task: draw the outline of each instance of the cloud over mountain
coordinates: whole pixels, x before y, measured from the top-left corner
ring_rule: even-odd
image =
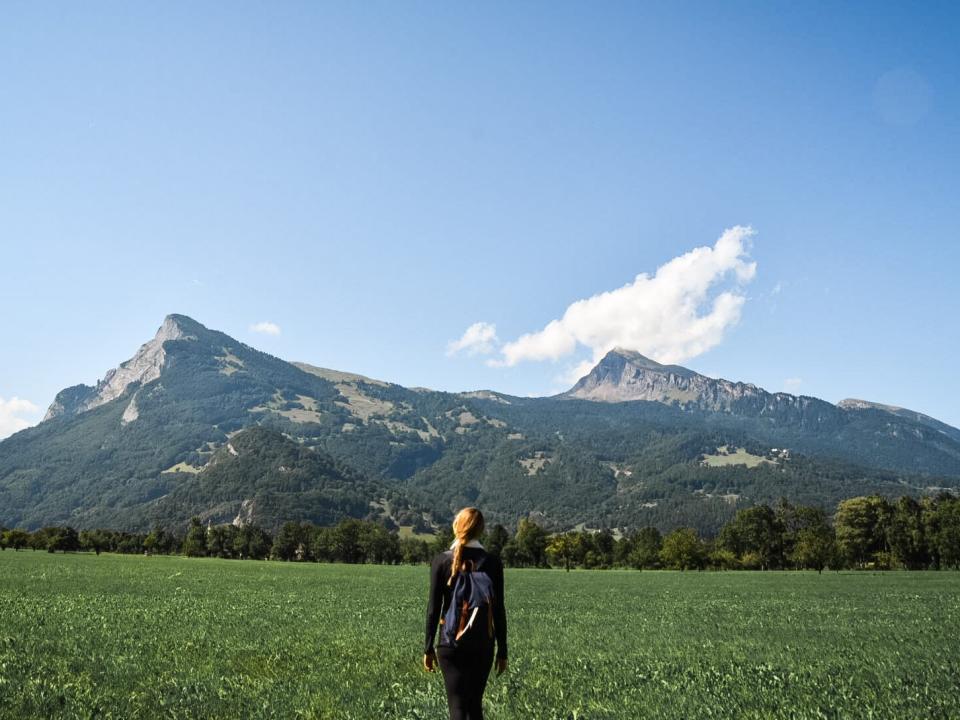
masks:
[[[574,353],[581,345],[591,349],[593,358],[574,370],[574,377],[579,377],[613,348],[620,347],[637,351],[662,363],[679,363],[699,355],[720,343],[727,331],[739,321],[745,300],[744,287],[756,274],[756,263],[749,259],[749,240],[755,234],[750,226],[735,226],[724,231],[712,247],[698,247],[663,264],[653,276],[640,272],[630,284],[571,303],[560,318],[552,320],[540,329],[503,344],[499,349],[500,357],[487,361],[493,366],[513,366],[524,361],[556,360]],[[458,344],[487,327],[491,330],[488,344],[495,340],[494,325],[477,323],[468,329]]]
[[[274,336],[277,336],[281,334],[281,328],[275,323],[265,321],[256,323],[250,326],[249,330],[252,332]]]
[[[494,353],[498,341],[495,325],[484,322],[477,322],[470,326],[459,339],[449,342],[447,346],[447,355],[452,356],[464,351],[469,355]]]
[[[4,438],[34,424],[36,420],[29,420],[21,416],[36,416],[39,411],[38,407],[31,402],[15,396],[7,400],[0,396],[0,439]]]

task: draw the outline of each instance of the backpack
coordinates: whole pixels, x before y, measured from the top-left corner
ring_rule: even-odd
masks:
[[[465,561],[469,569],[460,571],[455,579],[449,604],[440,620],[441,630],[441,644],[453,647],[478,644],[493,638],[493,590],[491,578],[485,573],[480,571],[487,558],[483,557],[477,564],[470,560]]]

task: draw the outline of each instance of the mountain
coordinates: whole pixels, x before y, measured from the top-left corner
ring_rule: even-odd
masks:
[[[864,401],[846,400],[836,405],[813,397],[768,392],[752,384],[710,378],[679,366],[662,365],[636,352],[618,348],[611,351],[563,397],[611,403],[635,401],[655,402],[672,406],[687,412],[712,416],[714,422],[733,423],[770,442],[811,453],[832,455],[856,462],[907,472],[956,474],[960,457],[960,431],[921,413]]]
[[[765,416],[780,421],[820,426],[837,424],[838,415],[837,408],[829,403],[815,398],[779,393],[770,393],[752,384],[710,378],[676,365],[662,365],[634,351],[617,348],[610,352],[564,396],[604,402],[643,401],[673,404],[683,408],[761,417]]]
[[[80,527],[144,529],[156,523],[182,528],[193,514],[214,522],[253,522],[272,528],[289,519],[331,524],[344,517],[362,517],[420,529],[448,521],[453,511],[468,503],[482,506],[491,521],[511,525],[527,515],[556,530],[576,526],[631,528],[651,524],[665,530],[682,524],[713,532],[741,506],[780,498],[830,507],[840,499],[864,493],[917,494],[960,486],[960,431],[919,413],[858,401],[835,405],[813,398],[765,391],[753,385],[711,379],[679,366],[665,366],[625,349],[612,351],[567,393],[549,398],[520,398],[489,391],[450,393],[405,387],[351,373],[280,360],[181,315],[169,315],[149,342],[93,385],[76,385],[57,394],[43,422],[0,442],[0,525],[33,527],[65,523]]]

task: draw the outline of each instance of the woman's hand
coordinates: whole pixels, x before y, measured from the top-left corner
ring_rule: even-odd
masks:
[[[433,672],[437,664],[437,657],[435,651],[431,650],[423,655],[423,665],[424,669],[428,672]]]
[[[495,667],[497,676],[501,675],[506,671],[508,666],[508,662],[507,658],[501,658],[497,657],[495,661]]]

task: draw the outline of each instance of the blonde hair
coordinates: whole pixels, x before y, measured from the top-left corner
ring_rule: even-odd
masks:
[[[459,511],[455,517],[452,525],[455,537],[455,542],[453,550],[453,560],[451,566],[451,574],[448,580],[448,586],[452,585],[453,581],[463,564],[462,553],[463,546],[470,541],[480,537],[484,530],[484,519],[480,510],[474,507],[466,507]]]

